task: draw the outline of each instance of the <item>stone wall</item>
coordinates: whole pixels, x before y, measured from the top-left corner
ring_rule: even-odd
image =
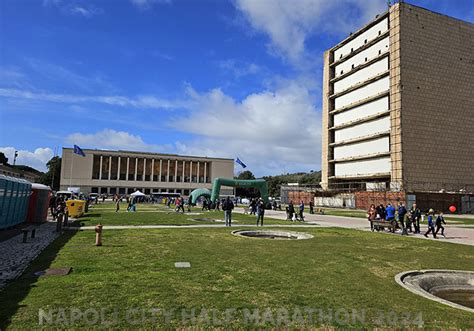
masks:
[[[400,59],[401,77],[400,81],[401,99],[401,109],[402,161],[404,189],[410,191],[421,191],[430,186],[432,190],[457,190],[465,185],[474,188],[474,46],[474,25],[423,9],[418,7],[403,3],[400,7]]]
[[[310,201],[314,201],[315,194],[311,192],[297,191],[292,191],[288,192],[288,199],[293,201],[293,204],[299,204],[301,200],[307,205],[308,205]]]
[[[368,210],[371,204],[378,205],[382,204],[385,206],[389,203],[396,206],[398,202],[402,202],[402,203],[406,204],[406,196],[404,192],[394,192],[384,191],[380,192],[376,191],[370,192],[372,191],[361,191],[355,193],[356,209]]]

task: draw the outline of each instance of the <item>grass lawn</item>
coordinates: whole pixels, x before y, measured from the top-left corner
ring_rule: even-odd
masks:
[[[52,327],[46,318],[42,327],[99,328],[105,325],[87,325],[88,318],[80,318],[71,325],[61,324],[60,309],[64,309],[67,322],[71,322],[70,312],[105,309],[104,317],[98,322],[111,323],[104,326],[119,329],[138,327],[149,329],[156,325],[159,329],[183,327],[183,308],[185,313],[184,326],[190,326],[195,322],[202,327],[210,327],[217,319],[206,319],[204,315],[193,322],[191,309],[195,308],[197,316],[204,309],[212,310],[219,320],[224,320],[226,309],[235,308],[237,312],[229,317],[229,324],[221,329],[237,328],[245,326],[273,327],[279,312],[288,311],[293,318],[280,320],[290,322],[289,328],[338,326],[343,327],[368,328],[402,326],[407,323],[424,321],[424,326],[430,328],[474,329],[473,315],[417,296],[397,285],[393,278],[398,272],[414,269],[474,269],[474,247],[345,229],[321,228],[306,228],[301,231],[313,234],[314,238],[308,240],[288,241],[234,237],[227,228],[188,229],[109,230],[104,232],[104,247],[94,247],[94,231],[69,231],[47,248],[28,269],[22,277],[14,281],[1,293],[0,310],[0,328],[23,330],[40,328],[38,313],[40,308],[47,313],[52,311]],[[62,267],[73,266],[73,272],[66,276],[35,277],[32,272],[50,267]],[[327,317],[330,312],[342,309],[366,314],[362,323],[359,318],[354,324],[345,318],[333,319]],[[306,308],[321,309],[323,318],[320,323],[318,315],[303,314],[301,318],[294,318],[293,312]],[[173,266],[176,261],[191,262],[191,269],[178,269]],[[244,312],[256,312],[252,309],[258,309],[259,323],[255,325],[255,314],[249,321]],[[133,307],[131,322],[125,314]],[[113,310],[117,308],[117,316],[113,317]],[[163,309],[152,314],[151,309]],[[142,316],[139,312],[150,312]]]
[[[104,203],[90,208],[88,213],[82,217],[74,224],[95,225],[99,223],[106,225],[185,225],[208,224],[220,224],[216,222],[212,220],[224,220],[224,211],[201,211],[201,208],[196,207],[192,208],[192,214],[188,214],[176,213],[173,208],[169,209],[162,205],[156,204],[137,204],[137,212],[126,212],[126,204],[122,203],[120,212],[115,213],[115,206],[111,203]],[[256,217],[252,215],[246,215],[234,212],[232,216],[235,225],[242,224],[256,224]],[[289,226],[297,223],[265,217],[264,224],[285,224]],[[198,221],[191,219],[203,219]]]

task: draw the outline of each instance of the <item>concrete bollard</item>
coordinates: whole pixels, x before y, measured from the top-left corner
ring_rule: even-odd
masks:
[[[62,213],[58,213],[57,217],[57,221],[56,232],[61,232],[61,230],[63,219],[64,214]]]
[[[27,243],[27,240],[28,230],[22,230],[23,234],[23,237],[22,241],[23,243]]]
[[[95,228],[96,234],[96,246],[102,246],[102,230],[103,226],[99,223]]]

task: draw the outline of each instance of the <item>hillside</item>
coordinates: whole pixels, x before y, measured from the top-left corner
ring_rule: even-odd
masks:
[[[263,177],[267,182],[270,196],[280,196],[280,186],[289,183],[296,183],[310,185],[319,185],[321,179],[321,175],[320,171],[315,171],[308,173],[302,173],[284,174],[276,176],[267,176]]]

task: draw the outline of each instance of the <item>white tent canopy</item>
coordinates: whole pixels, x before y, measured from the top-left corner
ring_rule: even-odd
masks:
[[[146,195],[138,190],[137,191],[131,194],[131,196],[137,197],[140,196],[144,196]]]

